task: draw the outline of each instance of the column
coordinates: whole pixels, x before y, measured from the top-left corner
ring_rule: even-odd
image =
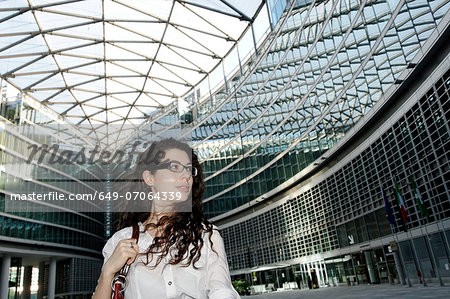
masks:
[[[9,274],[11,262],[11,256],[8,254],[4,254],[2,260],[1,270],[0,277],[0,298],[8,298],[9,277]]]
[[[318,261],[318,264],[319,268],[322,278],[322,284],[325,285],[327,284],[326,278],[325,277],[324,270],[323,266],[322,261]]]
[[[326,265],[324,261],[323,259],[322,264],[324,270],[326,282],[327,285],[330,285],[328,274]]]
[[[316,272],[318,272],[319,273],[318,278],[318,284],[319,286],[324,284],[324,277],[322,272],[321,269],[320,261],[316,261]]]
[[[33,266],[24,266],[23,283],[22,299],[30,299],[31,293],[31,288],[30,290],[32,278],[32,272]]]
[[[38,284],[37,299],[43,299],[44,280],[45,262],[40,262],[39,265],[38,280]]]
[[[301,282],[302,288],[307,288],[306,282],[307,282],[306,272],[305,268],[303,264],[300,264],[301,274],[302,280]]]
[[[399,278],[399,283],[405,285],[406,283],[402,267],[399,257],[398,253],[396,250],[392,252],[393,254],[394,259],[398,276]]]
[[[369,275],[370,283],[372,284],[376,283],[376,277],[375,273],[372,259],[370,251],[365,251],[364,254]]]
[[[276,268],[275,267],[276,282],[277,286],[276,289],[277,291],[280,287],[281,288],[279,277],[278,273],[278,269]]]
[[[54,299],[55,297],[56,276],[56,258],[52,257],[50,261],[49,270],[49,277],[48,288],[47,299]]]
[[[306,282],[309,289],[310,285],[310,283],[312,287],[311,281],[312,281],[310,270],[310,262],[307,262],[305,265],[307,275],[307,279]],[[308,278],[309,276],[309,280]]]
[[[314,262],[314,266],[318,281],[317,281],[320,286],[321,282],[323,282],[322,275],[320,268],[319,262],[318,261]]]

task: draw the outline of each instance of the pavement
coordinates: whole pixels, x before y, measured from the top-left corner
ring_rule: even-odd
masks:
[[[419,285],[411,287],[407,287],[403,285],[369,285],[349,286],[327,287],[311,290],[308,289],[281,291],[249,296],[242,296],[243,299],[291,299],[298,298],[317,299],[321,298],[332,299],[365,298],[363,299],[378,298],[386,298],[395,299],[399,298],[418,299],[424,298],[441,299],[450,299],[450,284],[447,285],[442,287],[436,286],[430,286],[424,287]]]

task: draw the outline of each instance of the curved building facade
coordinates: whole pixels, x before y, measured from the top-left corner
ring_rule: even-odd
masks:
[[[232,274],[258,285],[270,285],[274,288],[307,286],[308,277],[321,285],[336,285],[340,283],[367,283],[419,281],[418,272],[428,281],[439,282],[449,279],[448,166],[448,43],[449,5],[445,1],[369,2],[319,1],[288,6],[260,49],[224,87],[208,101],[193,109],[193,139],[206,171],[207,191],[205,202],[206,213],[223,229]],[[398,208],[398,195],[404,200],[407,216],[404,220]],[[386,220],[386,208],[383,192],[390,212],[393,224]]]
[[[339,149],[327,154],[314,170],[306,174],[301,181],[275,195],[270,204],[251,207],[252,211],[244,211],[222,226],[227,246],[230,266],[235,275],[253,274],[255,284],[272,283],[281,288],[284,282],[302,281],[304,288],[313,268],[317,274],[318,283],[322,285],[335,285],[349,280],[353,283],[389,283],[391,279],[408,279],[414,283],[419,283],[418,272],[429,282],[448,281],[450,276],[448,268],[449,210],[448,120],[448,102],[449,64],[447,58],[414,93],[404,90],[409,99],[403,103],[400,95],[379,113],[374,112],[370,121],[361,124],[338,144]],[[407,212],[407,219],[404,224],[399,206],[396,188],[403,199]],[[387,212],[383,192],[392,212],[393,224],[386,219]],[[423,203],[417,203],[419,197]]]
[[[0,159],[1,163],[0,182],[0,221],[1,225],[0,234],[2,259],[1,286],[2,293],[7,289],[7,298],[30,297],[32,293],[40,298],[57,294],[61,296],[88,296],[95,285],[102,263],[99,253],[105,242],[105,215],[101,209],[93,205],[87,205],[79,212],[81,201],[74,201],[62,207],[50,207],[45,200],[26,203],[18,198],[11,203],[10,199],[16,194],[65,194],[91,194],[100,188],[103,183],[97,166],[84,167],[76,163],[51,163],[52,155],[32,154],[34,146],[39,146],[46,141],[60,144],[66,149],[73,148],[73,140],[79,137],[69,132],[70,128],[59,121],[57,116],[39,107],[25,96],[5,97],[9,93],[5,84],[2,90],[2,116],[0,116]]]
[[[193,138],[205,168],[208,187],[205,202],[207,213],[212,217],[230,211],[261,197],[272,190],[294,181],[293,177],[330,149],[376,104],[401,76],[402,72],[406,70],[449,9],[444,2],[432,4],[378,2],[348,3],[344,1],[321,1],[309,4],[294,6],[280,20],[274,30],[277,34],[269,35],[259,53],[248,61],[242,71],[237,73],[224,88],[211,99],[219,104],[206,107],[211,114],[200,112],[209,102],[202,103],[198,109],[199,120],[194,119]],[[221,96],[224,100],[218,101]]]
[[[189,139],[202,164],[207,188],[204,197],[205,215],[221,228],[233,280],[249,280],[255,292],[313,286],[371,283],[429,283],[444,284],[450,281],[449,99],[450,91],[450,3],[444,0],[356,1],[275,0],[242,2],[230,1],[157,1],[161,7],[155,13],[140,1],[102,1],[84,1],[6,4],[0,26],[11,31],[0,35],[0,64],[2,93],[0,135],[0,232],[2,260],[0,291],[15,299],[34,281],[38,281],[38,297],[56,298],[89,297],[94,289],[102,263],[100,249],[113,231],[114,213],[95,204],[79,203],[58,208],[57,212],[36,211],[32,204],[16,209],[5,199],[15,191],[88,195],[113,190],[115,181],[130,170],[129,162],[105,165],[74,160],[69,163],[55,163],[63,154],[34,156],[33,145],[56,142],[62,150],[103,149],[135,153],[135,140],[143,143],[176,131],[181,139]],[[8,25],[8,20],[22,22],[23,13],[27,30]],[[6,89],[14,85],[20,93],[11,97]],[[86,13],[84,2],[96,8]]]

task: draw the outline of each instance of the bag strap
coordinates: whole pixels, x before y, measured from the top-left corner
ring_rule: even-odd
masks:
[[[138,224],[133,224],[132,229],[133,227],[132,238],[136,239],[136,245],[137,245],[139,238],[140,233]]]
[[[130,265],[130,264],[125,263],[125,264],[120,271],[116,273],[111,283],[112,291],[113,289],[112,299],[124,299],[124,292],[127,287],[128,283],[128,281],[126,277],[127,276]],[[140,235],[139,227],[137,224],[133,224],[132,229],[132,238],[136,239],[136,246],[138,246],[139,235]]]

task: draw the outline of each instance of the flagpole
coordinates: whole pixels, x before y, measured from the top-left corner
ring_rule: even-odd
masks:
[[[392,213],[392,209],[391,211],[392,217],[394,217],[393,219],[393,223],[387,219],[390,224],[391,230],[393,232],[392,236],[393,240],[396,244],[397,250],[395,250],[399,253],[400,257],[399,266],[398,272],[402,271],[406,278],[407,287],[412,287],[408,272],[406,268],[405,260],[402,253],[399,242],[397,232],[398,234],[398,228],[396,224],[395,217]],[[391,208],[386,206],[390,204],[387,198],[382,184],[381,186],[382,193],[385,201],[385,206],[387,214],[386,216],[389,217],[388,212],[388,208],[390,209]],[[393,252],[394,256],[394,262],[395,260],[395,253],[397,252]],[[399,276],[403,275],[399,272]],[[403,284],[403,281],[400,282]]]
[[[395,230],[395,233],[393,234],[393,238],[397,245],[398,246],[397,251],[399,252],[400,258],[402,262],[401,266],[402,266],[404,274],[406,277],[407,287],[412,287],[412,286],[406,266],[405,261],[403,256],[402,251],[400,247],[400,243],[398,239],[398,230]],[[392,223],[391,225],[391,230],[392,228]]]
[[[419,257],[418,259],[417,251],[412,234],[412,233],[409,228],[407,231],[406,233],[408,237],[408,231],[410,236],[408,240],[412,245],[412,249],[417,262],[418,267],[421,275],[420,276],[420,277],[422,281],[422,285],[425,287],[427,286],[424,273],[421,264]],[[405,225],[408,229],[407,223]]]
[[[439,268],[438,267],[434,253],[430,240],[430,239],[427,227],[428,226],[424,225],[426,236],[427,241],[430,248],[430,251],[434,266],[435,267],[438,278],[439,284],[441,287],[445,285],[444,284],[441,277]],[[423,234],[422,228],[421,226],[421,231]]]
[[[412,245],[412,250],[415,258],[417,262],[418,269],[420,274],[419,281],[422,280],[422,284],[425,288],[427,285],[425,279],[425,275],[424,275],[420,261],[417,254],[416,248],[412,234],[412,233],[409,228],[408,230],[408,224],[402,216],[402,222],[403,220],[406,231],[406,234],[408,242]],[[400,190],[399,190],[396,178],[397,176],[398,175],[394,174],[394,191],[400,206],[400,197],[402,201],[404,200],[401,197]],[[406,211],[406,205],[404,205],[404,201],[403,203],[404,207],[403,207]],[[408,235],[408,231],[409,233],[409,238]]]
[[[436,215],[438,215],[434,209],[434,207],[431,203],[430,207],[433,213],[436,222],[439,229],[438,231],[441,232],[444,237],[444,239],[448,248],[450,248],[450,244],[446,234],[445,232],[445,228],[443,224],[443,222],[441,218],[438,219]],[[427,172],[428,171],[421,171],[421,172],[425,178],[425,182],[425,186],[427,190],[428,198],[431,198],[430,194],[428,194],[428,189],[432,189],[427,187],[428,184],[426,182],[429,182],[429,178]],[[423,166],[428,170],[428,167],[427,162],[426,164],[423,158],[419,160],[421,161],[419,162],[423,162]],[[442,228],[439,228],[439,223],[441,224]],[[448,261],[450,264],[450,257],[448,257]]]
[[[419,226],[422,236],[423,234],[423,227],[425,230],[425,235],[427,242],[428,245],[430,249],[431,257],[430,255],[431,260],[436,272],[440,286],[444,286],[435,258],[434,252],[432,247],[431,244],[427,227],[427,225],[420,220],[423,216],[421,211],[418,212],[416,208],[415,211],[418,215],[418,218]],[[417,200],[418,202],[418,196],[420,196],[421,195],[416,193],[419,192],[418,188],[415,182],[413,174],[410,168],[410,165],[407,165],[407,173],[409,177],[410,181],[410,186],[413,193],[414,200],[416,200],[416,206],[418,205]],[[420,207],[422,210],[427,208],[423,205]]]
[[[444,286],[438,265],[436,259],[432,245],[430,240],[430,236],[428,230],[427,225],[429,221],[429,217],[428,213],[426,213],[427,219],[427,223],[423,225],[425,230],[427,242],[430,249],[431,256],[438,278],[439,284],[441,287]],[[420,192],[416,183],[414,182],[414,186],[410,186],[413,192],[414,197],[422,195],[418,194],[415,193]],[[420,219],[422,218],[423,222],[426,222],[423,218],[424,215],[420,215],[423,216],[418,218],[422,234],[423,234],[422,227]],[[414,177],[408,165],[408,169],[410,173],[411,178],[414,180]],[[436,222],[438,229],[439,235],[441,235],[439,227],[437,223]],[[423,206],[422,209],[426,209],[426,206]],[[414,190],[414,187],[415,187],[416,190]],[[445,235],[445,231],[443,234]],[[435,221],[438,222],[440,221]]]

